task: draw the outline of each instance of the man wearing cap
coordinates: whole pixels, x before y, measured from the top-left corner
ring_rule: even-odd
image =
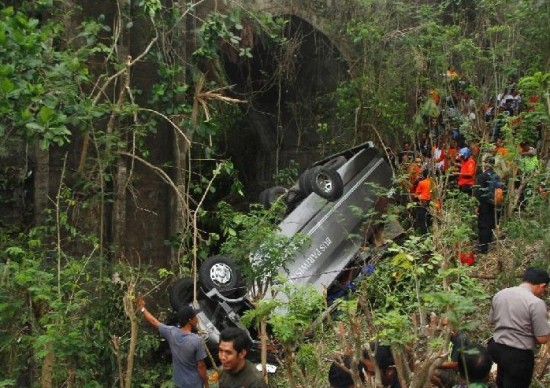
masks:
[[[550,281],[550,277],[547,271],[541,268],[529,267],[524,273],[521,285],[504,289],[498,292],[493,298],[489,319],[495,326],[493,337],[489,342],[488,349],[494,361],[498,366],[496,383],[499,388],[528,388],[531,382],[534,368],[534,350],[538,344],[544,344],[548,342],[550,334],[550,326],[548,322],[546,303],[541,299]]]
[[[209,388],[207,369],[205,362],[207,355],[204,344],[200,336],[192,332],[195,327],[198,323],[196,312],[190,305],[182,306],[178,311],[178,323],[181,327],[169,326],[159,322],[145,307],[145,302],[142,298],[138,298],[136,302],[139,310],[143,313],[144,317],[167,341],[171,350],[174,375],[173,381],[176,388]]]
[[[472,156],[472,152],[469,147],[464,147],[459,150],[458,155],[460,159],[460,171],[454,174],[458,175],[458,179],[457,183],[460,191],[472,195],[472,188],[475,182],[476,163]]]

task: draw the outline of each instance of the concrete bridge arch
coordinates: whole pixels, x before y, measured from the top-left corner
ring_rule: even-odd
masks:
[[[298,17],[310,25],[317,31],[324,35],[338,50],[347,63],[350,69],[353,69],[353,65],[357,60],[357,56],[352,43],[348,40],[342,32],[345,30],[347,24],[352,17],[353,12],[358,6],[355,0],[241,0],[234,0],[228,3],[231,8],[241,8],[245,10],[259,12],[266,12],[275,16],[286,15]]]
[[[233,9],[239,10],[243,15],[263,12],[287,18],[297,34],[303,32],[304,39],[295,65],[299,74],[294,82],[288,82],[279,87],[263,89],[261,94],[246,97],[249,103],[246,109],[247,123],[239,129],[239,138],[229,138],[229,155],[243,174],[245,185],[256,192],[270,185],[273,173],[288,166],[293,160],[302,169],[321,155],[319,144],[335,138],[345,144],[345,128],[325,122],[328,110],[316,109],[314,105],[328,96],[344,81],[350,78],[357,60],[353,44],[346,39],[345,28],[358,4],[352,0],[281,0],[277,1],[261,0],[233,0],[228,2],[211,1],[200,10],[205,15],[213,11],[228,12]],[[232,83],[238,85],[248,81],[235,76],[241,73],[249,77],[258,69],[239,70],[237,65],[226,62],[226,70]],[[271,60],[258,60],[257,56],[267,55],[265,52],[253,51],[254,58],[246,66],[263,66]],[[320,136],[319,125],[326,125],[329,130]],[[276,72],[275,68],[260,69],[263,73]],[[323,151],[330,152],[330,148]]]

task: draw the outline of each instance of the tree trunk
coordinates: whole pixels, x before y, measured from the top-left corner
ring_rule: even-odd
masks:
[[[46,210],[48,207],[50,171],[49,164],[49,151],[41,149],[39,145],[35,142],[34,151],[34,181],[33,179],[34,185],[33,199],[34,207],[34,225],[43,225],[46,221]]]
[[[126,223],[126,189],[128,178],[128,173],[125,160],[119,156],[117,160],[114,181],[114,198],[112,218],[112,231],[114,250],[114,256],[118,258],[124,256],[124,239]],[[132,0],[118,0],[120,13],[118,17],[118,28],[120,32],[120,37],[117,43],[118,63],[124,63],[126,68],[121,81],[118,85],[118,94],[116,105],[120,108],[125,102],[127,89],[130,89],[130,64],[131,60],[130,45],[130,34],[129,29],[125,27],[132,19],[131,10],[132,4]],[[107,133],[119,133],[121,138],[127,137],[120,127],[120,118],[118,113],[113,113],[107,126]],[[111,152],[108,148],[106,152]]]
[[[113,230],[113,243],[115,251],[115,257],[120,257],[124,256],[124,240],[126,221],[126,184],[128,179],[127,168],[123,159],[124,158],[119,158],[117,162],[115,182],[115,199],[113,205],[113,211],[112,218],[113,222],[112,226]]]
[[[133,304],[135,297],[135,285],[132,281],[128,287],[128,289],[124,296],[124,300],[123,301],[125,313],[129,319],[131,324],[130,331],[130,341],[126,363],[126,369],[124,375],[124,388],[131,388],[132,384],[133,368],[136,348],[137,346],[137,339],[139,328],[138,318],[136,316]]]
[[[267,366],[267,341],[268,337],[267,330],[267,317],[263,317],[260,323],[261,343],[261,361],[263,377],[266,384],[268,384],[268,374],[266,364]]]
[[[46,346],[48,348],[48,352],[46,355],[42,364],[41,381],[41,388],[53,388],[53,369],[55,361],[55,354],[52,349],[52,345],[50,341]]]
[[[174,142],[173,140],[174,181],[179,192],[183,194],[186,189],[187,174],[186,171],[190,170],[187,165],[187,157],[190,147],[187,139],[183,138],[176,130],[173,130]],[[170,234],[173,236],[185,230],[188,225],[188,204],[183,202],[180,197],[174,193],[171,196],[171,208],[177,210],[174,212],[170,212]],[[173,41],[175,45],[174,49],[176,52],[174,57],[179,59],[179,64],[183,69],[187,69],[187,50],[186,45],[189,20],[189,16],[181,17],[179,26],[174,29],[174,37]],[[181,14],[185,15],[188,7],[188,2],[184,0],[174,0],[174,6],[178,8]],[[173,247],[171,251],[171,264],[177,265],[180,255],[180,247]],[[185,72],[180,73],[175,82],[186,83],[187,79]],[[185,104],[183,97],[178,103]],[[180,120],[179,124],[184,120]]]

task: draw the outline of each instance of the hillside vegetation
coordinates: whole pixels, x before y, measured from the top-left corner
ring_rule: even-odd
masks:
[[[239,7],[198,15],[195,2],[144,0],[119,0],[108,5],[66,0],[12,1],[0,5],[0,341],[0,387],[132,387],[170,386],[171,368],[158,335],[146,329],[133,303],[138,294],[146,297],[161,320],[173,318],[166,293],[170,283],[184,275],[196,276],[198,264],[208,256],[226,251],[245,262],[257,243],[276,240],[274,225],[282,209],[264,210],[251,205],[257,193],[242,184],[244,168],[228,158],[229,144],[245,145],[241,129],[257,91],[252,75],[252,59],[271,58],[266,68],[258,70],[264,85],[292,84],[300,75],[298,68],[310,59],[294,55],[304,40],[288,31],[289,18],[253,12]],[[494,147],[496,124],[507,151],[506,199],[489,254],[476,256],[472,266],[461,263],[461,254],[473,250],[477,234],[475,198],[459,195],[444,181],[434,181],[434,197],[441,201],[429,209],[433,216],[429,234],[421,235],[413,226],[407,185],[409,171],[396,166],[396,187],[403,196],[393,202],[381,221],[398,220],[407,230],[407,239],[370,263],[370,274],[331,316],[313,328],[310,324],[327,308],[325,298],[286,286],[292,319],[284,319],[266,304],[247,317],[251,325],[271,325],[273,338],[284,347],[286,357],[270,384],[281,387],[327,387],[327,369],[337,353],[353,354],[357,363],[363,345],[376,339],[391,346],[403,387],[425,387],[435,366],[445,358],[451,331],[439,325],[438,317],[447,316],[455,327],[481,343],[492,334],[487,318],[491,294],[517,282],[525,266],[550,267],[550,208],[547,193],[550,140],[550,3],[537,0],[482,0],[406,1],[360,0],[344,2],[342,12],[349,16],[341,37],[352,44],[358,60],[346,65],[349,78],[306,101],[286,101],[287,122],[295,123],[299,134],[316,134],[318,157],[371,139],[392,159],[407,141],[415,145],[435,117],[447,135],[456,128],[470,145],[479,148],[478,161]],[[278,165],[264,183],[288,185],[298,178],[300,164]],[[544,345],[537,360],[534,386],[550,386],[548,345]],[[518,173],[521,156],[518,146],[526,142],[536,149],[539,164],[527,174]],[[499,96],[515,89],[522,97],[522,105],[505,117],[498,115]],[[230,85],[226,64],[238,64],[245,75],[243,85]],[[143,254],[148,246],[164,246],[162,263]],[[302,127],[304,108],[315,126]],[[272,110],[281,112],[283,89]],[[277,132],[274,150],[282,144],[285,135]],[[142,228],[142,234],[127,233],[131,227]]]

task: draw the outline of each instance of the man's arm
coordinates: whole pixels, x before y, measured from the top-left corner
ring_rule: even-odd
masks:
[[[548,342],[550,337],[550,325],[548,321],[547,313],[547,309],[545,304],[542,300],[538,300],[538,302],[533,305],[531,312],[531,317],[533,330],[533,334],[537,343],[540,344],[544,344]]]
[[[550,336],[548,335],[544,336],[539,336],[535,337],[537,343],[540,344],[546,344],[548,341]]]
[[[156,317],[153,316],[145,307],[145,302],[143,298],[139,297],[136,301],[137,308],[142,312],[143,312],[144,318],[156,329],[158,329],[160,324]]]
[[[204,384],[204,388],[209,388],[209,383],[208,379],[207,368],[204,360],[201,360],[197,362],[197,367],[199,375]]]
[[[457,370],[458,368],[458,362],[456,361],[443,361],[439,367],[439,368],[444,369],[452,369]]]
[[[489,312],[488,319],[490,323],[494,323],[495,321],[495,314],[493,306],[493,304],[491,304],[491,307]]]

